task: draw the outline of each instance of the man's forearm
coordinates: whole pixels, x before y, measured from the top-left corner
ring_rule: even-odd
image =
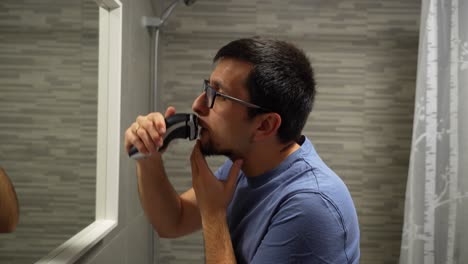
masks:
[[[216,264],[220,263],[227,264],[232,264],[237,263],[234,252],[228,227],[225,213],[221,213],[221,214],[209,216],[202,217],[204,239],[205,245],[205,264]]]
[[[177,230],[177,224],[179,223],[181,215],[181,204],[179,196],[167,178],[164,169],[162,160],[160,154],[156,154],[148,159],[138,161],[137,166],[137,171],[139,194],[142,206],[151,223],[161,237],[171,237],[176,236]]]

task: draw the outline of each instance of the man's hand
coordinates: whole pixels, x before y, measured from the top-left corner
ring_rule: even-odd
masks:
[[[242,165],[242,161],[238,160],[234,162],[230,170],[227,181],[221,181],[217,179],[209,168],[205,159],[200,150],[200,142],[198,139],[191,154],[192,180],[192,185],[194,190],[201,216],[205,245],[205,264],[216,264],[220,263],[227,264],[235,264],[236,260],[227,223],[226,214],[227,207],[232,198],[235,188],[238,174]]]
[[[132,145],[136,147],[139,152],[146,155],[156,153],[159,147],[163,146],[163,138],[166,132],[165,118],[174,115],[176,111],[174,107],[168,107],[164,116],[158,112],[151,113],[145,116],[139,116],[134,123],[132,123],[125,133],[125,147],[127,152],[131,150]]]
[[[231,167],[227,181],[220,181],[214,176],[207,163],[200,149],[200,142],[198,139],[191,154],[192,179],[192,183],[196,196],[202,219],[205,217],[212,217],[214,216],[225,215],[227,207],[232,198],[235,188],[238,174],[242,165],[242,160],[235,161]]]

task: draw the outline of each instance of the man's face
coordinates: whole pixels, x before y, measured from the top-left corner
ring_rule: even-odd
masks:
[[[202,152],[206,155],[225,155],[233,159],[243,157],[245,153],[251,145],[254,129],[253,121],[248,118],[248,108],[245,106],[234,101],[217,96],[211,110],[207,105],[206,96],[203,92],[194,102],[192,108],[199,116],[199,124],[201,128],[200,137]],[[248,92],[245,83],[247,76],[253,68],[251,64],[243,61],[226,58],[220,60],[211,75],[209,81],[211,86],[218,92],[249,102]]]

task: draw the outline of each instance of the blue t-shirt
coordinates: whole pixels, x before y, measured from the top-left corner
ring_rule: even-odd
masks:
[[[300,148],[274,169],[256,177],[248,177],[241,171],[234,195],[227,212],[227,219],[235,255],[238,263],[270,264],[275,263],[359,263],[360,252],[359,247],[359,227],[356,211],[350,193],[343,182],[320,158],[309,140],[305,139]],[[218,179],[225,180],[232,165],[231,161],[227,160],[215,174]]]

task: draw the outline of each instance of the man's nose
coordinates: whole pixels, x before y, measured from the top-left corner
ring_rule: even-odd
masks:
[[[206,115],[209,111],[209,109],[206,104],[206,96],[204,91],[203,93],[198,96],[194,101],[192,106],[192,110],[196,113],[201,116]]]

